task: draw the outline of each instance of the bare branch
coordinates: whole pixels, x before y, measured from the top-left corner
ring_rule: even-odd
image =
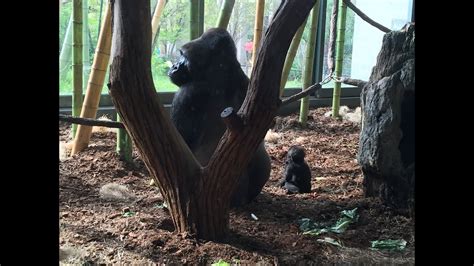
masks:
[[[350,0],[343,0],[346,5],[358,15],[359,15],[359,17],[371,25],[386,33],[390,32],[391,30],[384,26],[376,22],[369,17],[365,14],[352,3],[351,2]]]
[[[59,120],[75,124],[78,124],[90,126],[99,126],[111,128],[120,128],[125,129],[124,125],[120,122],[113,121],[99,120],[87,118],[82,118],[59,114]]]
[[[285,98],[282,102],[282,106],[283,106],[298,100],[312,93],[317,91],[317,90],[321,89],[321,85],[319,82],[318,84],[314,84],[302,91],[289,97]]]
[[[337,81],[339,82],[350,85],[357,86],[357,87],[362,88],[367,84],[367,81],[362,80],[358,79],[346,78],[342,77]]]

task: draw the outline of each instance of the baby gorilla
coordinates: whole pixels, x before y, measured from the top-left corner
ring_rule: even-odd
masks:
[[[279,186],[287,189],[287,194],[300,193],[309,193],[311,190],[311,172],[306,162],[304,161],[305,153],[303,148],[299,146],[293,146],[288,150],[287,157],[285,162],[286,166],[285,165],[284,179],[280,182]]]

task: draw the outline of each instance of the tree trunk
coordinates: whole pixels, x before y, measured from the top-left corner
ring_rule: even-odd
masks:
[[[315,0],[283,1],[264,39],[261,50],[258,55],[247,95],[239,111],[221,114],[228,125],[242,125],[230,126],[224,134],[207,166],[200,165],[166,114],[159,100],[153,84],[151,73],[151,43],[150,8],[149,0],[124,1],[117,0],[112,2],[113,39],[109,89],[115,106],[122,118],[126,129],[129,133],[151,175],[157,184],[170,209],[172,219],[177,232],[211,240],[222,240],[228,232],[230,199],[232,192],[236,187],[240,176],[252,157],[247,154],[254,154],[271,125],[279,106],[279,86],[284,59],[292,38],[314,4]]]
[[[366,196],[379,196],[387,204],[398,208],[414,210],[414,146],[414,113],[415,79],[414,70],[415,28],[413,24],[403,31],[391,32],[384,36],[382,48],[378,56],[376,65],[373,69],[369,82],[364,86],[361,97],[363,117],[363,127],[361,133],[358,159],[363,171],[365,192]]]

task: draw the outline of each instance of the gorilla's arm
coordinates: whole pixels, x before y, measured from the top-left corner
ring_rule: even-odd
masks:
[[[203,122],[204,116],[203,109],[206,108],[205,104],[208,100],[208,95],[202,91],[199,94],[195,86],[205,86],[205,84],[196,83],[196,84],[189,83],[189,84],[184,85],[177,91],[172,103],[172,107],[170,111],[170,116],[173,123],[192,151],[199,141],[198,137],[203,128]]]
[[[284,186],[286,182],[292,182],[295,177],[294,176],[293,162],[290,161],[286,163],[284,178],[280,181],[279,186],[282,187]]]

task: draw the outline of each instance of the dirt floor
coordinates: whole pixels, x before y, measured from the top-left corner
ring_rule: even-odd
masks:
[[[83,153],[60,160],[60,259],[62,264],[79,263],[99,264],[104,263],[163,264],[213,264],[221,259],[233,264],[280,264],[284,265],[307,264],[414,264],[414,220],[382,205],[378,200],[363,197],[362,174],[356,160],[360,127],[356,122],[334,120],[323,115],[330,109],[321,108],[310,111],[308,127],[303,129],[297,124],[297,115],[279,118],[271,133],[267,135],[266,146],[272,161],[272,170],[270,179],[257,199],[246,207],[230,212],[231,233],[225,243],[184,239],[173,232],[173,224],[157,189],[149,184],[150,178],[147,170],[134,150],[134,164],[123,163],[115,152],[116,136],[113,132],[94,132],[89,146]],[[306,159],[312,171],[312,193],[288,195],[275,184],[282,178],[285,154],[289,147],[296,144],[303,146],[306,151]],[[302,235],[297,221],[303,217],[327,224],[336,222],[342,210],[350,210],[356,208],[360,218],[342,234],[327,233],[318,236]],[[370,240],[403,239],[408,242],[404,251],[380,251],[370,249]],[[102,187],[109,183],[123,185],[128,189],[120,201],[106,198]],[[60,141],[70,142],[70,125],[60,123]],[[325,237],[331,237],[342,242],[342,247],[316,241]]]

